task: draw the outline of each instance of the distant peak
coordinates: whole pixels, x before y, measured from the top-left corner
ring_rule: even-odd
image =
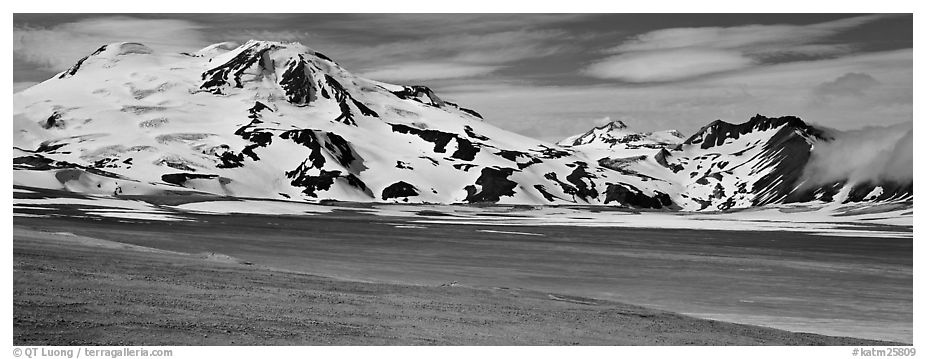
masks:
[[[671,144],[677,144],[681,142],[682,136],[678,131],[673,130],[669,130],[657,132],[634,132],[628,129],[627,124],[619,120],[615,120],[593,128],[582,134],[569,137],[558,142],[559,145],[568,147],[572,146],[593,145],[611,148],[618,146],[629,148],[637,148],[641,147],[656,148],[661,148],[666,145]]]
[[[703,127],[684,142],[689,145],[698,144],[704,149],[723,144],[727,138],[731,138],[736,139],[745,134],[750,133],[773,130],[777,131],[783,128],[808,134],[808,136],[821,137],[823,133],[807,124],[799,118],[794,116],[768,117],[757,114],[747,121],[739,124],[732,124],[718,119]]]
[[[625,123],[619,120],[615,120],[617,121],[612,121],[602,126],[598,127],[599,129],[616,130],[620,130],[627,129],[628,127]]]
[[[193,53],[194,56],[207,56],[212,55],[223,52],[231,51],[236,49],[241,46],[238,42],[227,41],[213,44],[205,47]]]

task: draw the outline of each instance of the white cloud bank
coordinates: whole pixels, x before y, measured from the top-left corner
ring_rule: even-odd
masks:
[[[627,125],[638,131],[674,129],[689,133],[717,118],[737,124],[758,113],[769,116],[795,115],[808,122],[834,128],[849,129],[875,125],[889,125],[912,121],[913,55],[910,49],[847,56],[831,59],[763,66],[676,83],[655,83],[634,85],[562,86],[535,87],[505,84],[478,84],[437,89],[442,97],[479,111],[489,121],[506,129],[549,140],[555,140],[588,130],[599,117],[628,118]],[[827,101],[821,102],[818,98],[825,93]]]
[[[594,77],[616,79],[631,82],[649,82],[678,80],[701,75],[746,68],[753,65],[755,61],[740,53],[733,51],[696,48],[681,48],[661,51],[635,51],[611,57],[606,60],[592,65],[585,69],[584,73]]]
[[[498,66],[474,65],[454,63],[434,63],[430,62],[426,63],[413,63],[408,63],[384,66],[372,71],[359,74],[366,78],[374,79],[384,81],[395,81],[401,83],[411,81],[464,78],[488,74],[499,68]]]
[[[40,69],[57,72],[68,68],[81,58],[89,54],[104,44],[121,41],[136,42],[142,43],[156,51],[182,52],[198,49],[208,44],[200,30],[199,25],[184,20],[162,19],[141,19],[124,16],[91,18],[47,28],[29,27],[14,27],[13,36],[14,55],[27,62],[34,64]]]
[[[814,147],[811,158],[804,173],[805,180],[814,185],[843,181],[851,183],[863,183],[867,181],[881,182],[885,180],[901,182],[913,181],[913,135],[912,122],[884,127],[868,127],[855,130],[834,133],[835,140],[827,142],[818,142]]]
[[[619,45],[604,51],[613,55],[591,64],[582,71],[587,76],[631,82],[652,82],[681,80],[706,75],[739,70],[761,64],[763,60],[788,56],[821,57],[848,53],[852,48],[846,44],[816,43],[821,40],[847,30],[884,17],[883,15],[868,15],[809,25],[753,25],[729,27],[673,28],[653,31],[639,35]]]

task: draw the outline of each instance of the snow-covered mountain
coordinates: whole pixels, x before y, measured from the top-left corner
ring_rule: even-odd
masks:
[[[14,95],[14,179],[17,184],[110,194],[146,194],[179,191],[198,191],[235,196],[305,200],[392,201],[447,203],[497,202],[508,203],[610,203],[609,193],[617,192],[653,196],[638,181],[597,165],[580,153],[502,130],[483,121],[476,112],[442,100],[427,87],[392,85],[356,77],[321,53],[296,43],[253,41],[235,48],[223,42],[191,54],[158,54],[141,44],[117,43],[104,46],[55,77]]]
[[[655,132],[632,132],[623,121],[614,121],[592,129],[585,133],[568,137],[556,143],[561,146],[582,148],[586,149],[597,148],[619,151],[624,150],[631,150],[643,148],[657,149],[672,145],[680,144],[685,139],[682,134],[675,130],[671,130]]]
[[[233,196],[314,201],[329,199],[368,202],[605,204],[647,208],[722,209],[782,202],[812,200],[846,189],[838,183],[821,188],[794,190],[813,143],[822,135],[796,118],[767,119],[759,117],[739,126],[716,121],[685,141],[678,132],[634,133],[617,121],[563,141],[560,146],[502,130],[484,121],[477,112],[444,100],[427,87],[388,84],[354,76],[327,56],[297,43],[251,41],[241,46],[222,42],[192,53],[158,53],[139,43],[106,44],[57,76],[14,95],[14,184],[113,195],[201,192]],[[901,197],[907,192],[881,188]]]
[[[757,115],[745,123],[733,124],[718,120],[702,128],[690,137],[676,144],[666,141],[653,145],[657,150],[642,154],[627,151],[639,151],[640,146],[634,146],[632,141],[612,141],[611,138],[645,138],[646,136],[626,137],[626,125],[618,123],[595,128],[585,134],[568,138],[564,141],[597,159],[599,164],[630,176],[649,177],[657,180],[650,182],[653,190],[669,194],[675,204],[687,210],[723,210],[781,203],[809,202],[813,201],[835,203],[887,201],[900,202],[912,202],[912,181],[873,181],[854,183],[847,178],[821,183],[806,180],[806,170],[816,144],[833,140],[826,132],[809,125],[798,118],[789,116],[773,118]],[[601,147],[612,149],[604,152]]]

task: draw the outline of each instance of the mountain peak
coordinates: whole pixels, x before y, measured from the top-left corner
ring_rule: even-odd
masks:
[[[697,132],[687,139],[684,144],[689,145],[700,144],[701,148],[705,149],[723,144],[727,138],[731,138],[735,139],[743,135],[750,133],[786,128],[806,134],[809,136],[821,137],[823,132],[807,124],[799,118],[794,116],[768,117],[757,114],[745,122],[738,124],[733,124],[718,119],[703,127]]]
[[[717,151],[703,151],[694,146],[677,146],[684,140],[677,131],[633,133],[623,121],[611,121],[560,142],[564,149],[503,130],[481,121],[478,113],[442,99],[428,86],[387,84],[355,76],[325,56],[299,43],[251,40],[243,44],[228,42],[214,44],[193,53],[158,53],[137,43],[112,43],[101,47],[58,76],[14,95],[14,183],[98,194],[159,194],[189,191],[231,196],[296,200],[397,201],[440,203],[487,202],[550,204],[610,204],[644,208],[721,209],[775,203],[789,194],[810,154],[814,129],[795,117],[769,118],[757,115],[739,126],[717,120],[687,142],[720,147]],[[886,196],[901,198],[913,189],[885,190]],[[763,132],[746,140],[733,141],[743,133]],[[756,175],[754,164],[760,166],[764,175]]]
[[[674,130],[655,132],[647,132],[639,133],[628,130],[628,126],[622,121],[616,120],[600,126],[595,127],[581,135],[572,136],[558,142],[559,145],[568,147],[575,146],[591,145],[608,148],[614,148],[620,144],[625,148],[636,148],[640,147],[655,148],[660,148],[668,144],[677,144],[681,142],[682,138],[681,134]]]
[[[619,120],[615,120],[617,121],[612,121],[602,126],[598,127],[598,128],[602,129],[606,129],[610,131],[620,130],[627,129],[628,127],[625,123]]]

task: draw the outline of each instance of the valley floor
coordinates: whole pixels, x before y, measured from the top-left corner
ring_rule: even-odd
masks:
[[[19,345],[129,344],[276,345],[378,344],[509,345],[513,344],[588,345],[825,345],[888,344],[858,337],[912,343],[912,240],[891,238],[862,238],[713,231],[556,227],[506,227],[482,225],[419,224],[411,218],[380,217],[341,211],[309,216],[189,215],[189,221],[153,221],[70,215],[63,209],[53,216],[14,216],[14,344]],[[702,319],[712,318],[786,328],[792,331]]]
[[[336,345],[397,344],[482,345],[539,344],[562,345],[584,344],[597,345],[727,345],[812,345],[877,345],[876,341],[796,333],[767,328],[706,320],[615,302],[528,290],[397,284],[341,280],[245,263],[226,257],[173,252],[42,230],[38,223],[17,223],[14,234],[14,345]]]

